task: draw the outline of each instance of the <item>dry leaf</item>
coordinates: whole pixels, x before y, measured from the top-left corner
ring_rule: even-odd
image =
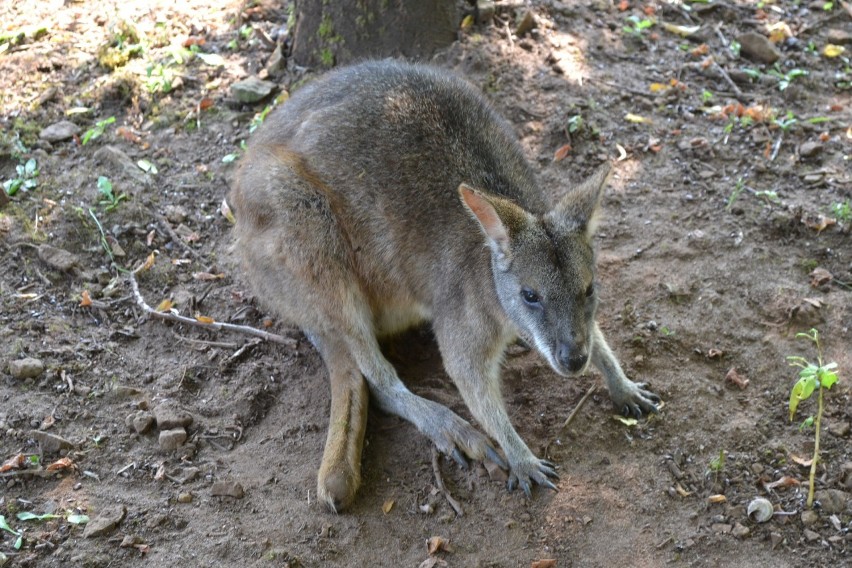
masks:
[[[152,230],[147,234],[146,239],[146,243],[148,247],[151,247],[153,243],[154,239],[156,235],[156,230]]]
[[[708,497],[707,501],[712,504],[716,504],[725,503],[727,500],[726,496],[721,494],[715,494]]]
[[[56,421],[55,417],[51,413],[51,415],[46,416],[38,428],[43,431],[48,429],[54,425]]]
[[[437,566],[447,566],[447,564],[444,560],[434,556],[430,556],[419,565],[418,568],[433,568]]]
[[[149,270],[155,263],[155,253],[151,252],[146,259],[144,263],[137,268],[134,272],[137,273]]]
[[[678,482],[675,487],[676,492],[682,497],[687,497],[691,495],[693,493],[686,491]]]
[[[817,267],[809,274],[810,280],[810,285],[815,288],[818,288],[825,285],[829,284],[833,279],[833,275],[827,270],[821,267]]]
[[[766,489],[787,488],[795,486],[798,486],[802,483],[796,479],[789,476],[784,476],[779,479],[771,483],[765,484]]]
[[[169,299],[165,299],[161,301],[155,309],[155,311],[164,313],[170,311],[173,306],[173,302]]]
[[[192,260],[190,259],[180,258],[176,258],[178,259],[171,259],[171,264],[177,266],[182,265],[191,264]]]
[[[448,552],[452,552],[448,540],[440,536],[432,536],[427,541],[427,551],[430,556],[442,551]]]
[[[20,469],[24,467],[26,462],[26,459],[23,453],[18,453],[4,462],[0,467],[0,473],[6,472],[15,469]]]
[[[712,348],[708,350],[707,357],[711,359],[717,358],[721,358],[724,354],[725,353],[721,350],[713,348]]]
[[[651,83],[649,86],[649,90],[653,93],[655,93],[666,89],[669,87],[665,84],[661,83]]]
[[[617,161],[622,161],[627,160],[628,156],[627,152],[623,146],[619,144],[616,144],[616,147],[619,154]]]
[[[646,123],[650,124],[652,122],[650,119],[631,113],[627,113],[624,118],[629,122],[636,123]]]
[[[387,499],[384,503],[382,507],[382,510],[384,514],[388,514],[393,508],[396,502],[392,499]]]
[[[664,29],[672,33],[685,37],[694,34],[700,30],[700,26],[687,26],[677,25],[666,22],[662,22],[661,24]]]
[[[709,48],[707,44],[702,43],[698,47],[694,48],[689,52],[691,56],[697,57],[706,56],[709,52]]]
[[[236,222],[235,218],[231,209],[226,200],[224,198],[220,207],[220,212],[231,224],[235,224]]]
[[[165,477],[165,473],[166,469],[165,464],[160,464],[154,476],[154,480],[158,481],[162,481]]]
[[[74,468],[74,464],[72,460],[68,457],[64,457],[48,465],[46,468],[47,471],[58,471],[66,469]]]
[[[461,30],[467,30],[471,28],[473,26],[474,22],[474,18],[472,14],[468,14],[470,15],[465,16],[460,25]]]
[[[614,415],[611,417],[615,420],[620,422],[629,427],[635,426],[639,421],[635,418],[622,416],[620,415]]]
[[[733,384],[743,390],[748,386],[749,380],[745,377],[739,374],[733,366],[727,373],[725,377],[725,381]]]
[[[203,111],[208,109],[214,106],[214,100],[209,97],[204,97],[198,102],[199,109]]]
[[[132,143],[139,144],[142,140],[141,136],[140,136],[132,130],[123,126],[116,129],[116,134],[125,140]]]
[[[264,318],[261,323],[262,323],[262,327],[266,328],[270,328],[274,325],[274,321],[272,319],[268,318]]]
[[[195,318],[198,322],[206,324],[211,324],[216,323],[214,319],[210,317],[201,315],[196,313]]]
[[[203,46],[206,42],[205,38],[196,36],[188,36],[182,43],[183,48],[187,48],[194,45],[199,46]]]
[[[845,52],[845,47],[837,45],[831,44],[827,44],[824,48],[822,52],[825,57],[830,58],[834,58],[839,56]]]
[[[556,568],[557,564],[556,563],[556,559],[542,559],[540,560],[532,561],[531,568]]]
[[[572,149],[571,145],[565,144],[559,148],[555,151],[553,161],[558,162],[562,160],[568,156]]]
[[[803,458],[793,454],[790,454],[790,459],[795,463],[801,466],[806,467],[811,467],[813,460],[812,458]]]
[[[92,301],[89,293],[88,290],[83,290],[81,297],[80,307],[89,307],[92,305]]]
[[[224,273],[218,273],[214,274],[206,272],[197,272],[192,274],[192,277],[197,280],[204,281],[211,281],[223,279],[225,277]]]
[[[823,231],[827,228],[836,224],[836,219],[827,217],[821,214],[807,216],[802,218],[802,223],[806,225],[807,227],[817,231],[819,233]]]

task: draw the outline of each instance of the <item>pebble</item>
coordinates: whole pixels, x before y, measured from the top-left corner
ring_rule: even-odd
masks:
[[[838,513],[842,513],[846,510],[849,493],[836,489],[820,490],[815,492],[815,499],[820,502],[823,511],[830,514]]]
[[[734,526],[732,533],[734,536],[742,538],[749,536],[750,532],[750,529],[738,522]]]
[[[804,529],[803,533],[807,541],[812,542],[813,542],[820,539],[820,535],[817,533],[809,529]]]
[[[533,11],[527,9],[518,20],[518,23],[515,32],[518,37],[525,35],[535,28],[536,28],[538,24]]]
[[[33,358],[26,358],[22,359],[16,360],[9,362],[9,371],[12,376],[17,379],[26,379],[39,377],[44,371],[44,364],[41,360]]]
[[[828,431],[833,435],[837,437],[845,437],[849,435],[850,431],[850,426],[849,422],[837,421],[831,421],[828,427]]]
[[[173,428],[175,429],[162,430],[159,435],[159,445],[161,450],[166,451],[173,451],[179,448],[187,439],[187,432],[182,428]]]
[[[477,23],[481,25],[489,23],[493,19],[495,12],[495,2],[492,0],[476,0]]]
[[[65,272],[71,271],[79,265],[79,258],[75,255],[67,251],[45,244],[38,246],[38,255],[40,260],[52,268]]]
[[[182,492],[178,494],[177,501],[180,503],[191,503],[193,499],[193,496],[191,492]]]
[[[104,509],[100,514],[88,523],[83,533],[83,538],[91,538],[106,535],[117,527],[125,517],[126,513],[126,508],[124,504]]]
[[[802,157],[814,157],[822,150],[823,146],[820,142],[814,141],[808,141],[801,144],[799,148],[799,155]]]
[[[67,440],[57,435],[37,430],[31,430],[28,435],[39,442],[41,450],[47,454],[54,454],[58,453],[62,450],[72,449],[75,445]]]
[[[180,407],[176,402],[169,400],[162,403],[153,409],[153,415],[160,430],[167,430],[180,427],[185,428],[191,425],[193,421],[192,415]]]
[[[214,496],[226,496],[233,497],[237,499],[240,499],[244,497],[244,490],[240,483],[235,481],[218,481],[213,483],[211,490],[211,494]]]
[[[819,521],[819,514],[812,510],[806,510],[802,512],[801,518],[802,522],[805,526],[811,526],[815,524]]]
[[[828,29],[826,35],[826,39],[828,43],[837,45],[852,44],[852,31],[839,28]]]
[[[80,127],[74,123],[66,120],[51,124],[40,131],[39,138],[52,143],[67,140],[72,138],[80,132]]]
[[[727,534],[731,532],[733,527],[729,524],[723,523],[715,523],[711,526],[711,530],[716,533]]]
[[[754,61],[762,63],[771,64],[781,58],[781,52],[771,43],[767,37],[755,32],[748,32],[738,37],[737,40],[741,46],[741,54]]]
[[[262,80],[256,77],[250,77],[247,79],[234,83],[230,87],[230,91],[233,97],[238,101],[244,103],[253,103],[262,100],[270,94],[275,86],[272,82]]]
[[[125,152],[118,148],[110,145],[104,145],[94,153],[94,157],[97,162],[105,163],[120,171],[126,177],[144,186],[150,185],[151,181],[148,175],[140,169],[137,165]]]
[[[771,546],[773,550],[784,541],[783,537],[780,533],[776,532],[772,532],[770,535]]]
[[[119,545],[120,548],[130,548],[138,544],[144,543],[144,540],[140,537],[136,535],[131,535],[129,534],[124,536],[124,537]]]
[[[137,433],[142,434],[148,431],[153,426],[155,421],[153,416],[150,412],[144,411],[138,411],[135,413],[131,414],[126,418],[125,423],[128,427],[133,429]]]
[[[274,78],[279,77],[286,71],[286,59],[282,53],[281,44],[277,44],[275,49],[268,59],[264,69],[266,71],[267,75]]]

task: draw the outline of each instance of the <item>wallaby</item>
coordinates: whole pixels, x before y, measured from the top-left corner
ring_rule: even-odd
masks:
[[[443,452],[461,462],[489,459],[509,470],[508,489],[520,486],[529,497],[533,482],[555,490],[556,466],[535,456],[511,425],[501,396],[500,369],[506,347],[519,337],[537,349],[559,376],[582,373],[591,361],[603,374],[615,407],[626,413],[656,412],[659,397],[626,377],[595,321],[597,298],[592,238],[610,165],[604,165],[550,209],[509,127],[471,85],[452,74],[432,67],[377,60],[333,71],[300,89],[256,131],[236,174],[229,200],[236,216],[236,247],[257,297],[281,317],[301,328],[325,361],[331,381],[331,414],[325,450],[318,476],[318,495],[335,512],[349,506],[360,483],[360,466],[369,394],[381,409],[410,421]],[[448,408],[410,392],[380,351],[378,339],[430,320],[446,369],[478,424],[503,450],[506,460],[478,430]]]

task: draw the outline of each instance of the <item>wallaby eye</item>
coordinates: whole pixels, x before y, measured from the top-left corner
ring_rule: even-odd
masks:
[[[589,284],[589,286],[587,287],[585,295],[590,298],[594,295],[594,284]]]
[[[521,291],[521,295],[525,303],[530,306],[536,307],[540,307],[541,303],[541,299],[538,293],[534,291],[524,287]]]

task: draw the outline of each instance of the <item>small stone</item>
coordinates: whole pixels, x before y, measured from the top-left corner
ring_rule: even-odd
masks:
[[[737,40],[741,46],[741,53],[746,57],[754,61],[761,63],[772,64],[782,57],[779,50],[770,42],[768,38],[755,32],[748,32],[738,37]]]
[[[759,463],[753,463],[750,467],[752,471],[755,475],[760,475],[764,470],[765,469],[763,465]]]
[[[804,157],[810,158],[815,156],[822,150],[823,146],[820,142],[814,141],[807,141],[802,144],[799,148],[799,156]]]
[[[477,0],[476,4],[477,24],[488,24],[493,18],[495,13],[495,2],[492,0]]]
[[[214,496],[227,496],[239,499],[244,498],[244,490],[240,483],[235,481],[218,481],[213,483],[211,490],[211,494]]]
[[[144,540],[140,537],[136,535],[125,535],[120,544],[119,545],[120,548],[130,548],[140,544],[144,543]]]
[[[180,503],[191,503],[193,499],[193,496],[191,492],[182,492],[178,494],[177,501]]]
[[[518,23],[515,32],[518,37],[522,36],[528,33],[532,30],[537,27],[538,23],[532,10],[526,10],[518,20]]]
[[[773,550],[784,541],[783,537],[780,533],[776,532],[772,532],[770,535],[771,546]]]
[[[37,430],[31,430],[28,435],[39,442],[42,451],[47,454],[56,454],[63,450],[73,449],[74,444],[67,440],[57,435]]]
[[[181,475],[177,477],[178,483],[184,484],[190,482],[194,480],[198,477],[200,473],[200,469],[196,467],[187,467],[182,470]]]
[[[711,527],[711,531],[722,534],[727,534],[731,532],[733,527],[729,524],[725,523],[714,523]]]
[[[492,481],[496,481],[504,483],[508,480],[508,474],[501,468],[496,464],[487,460],[484,464],[487,471],[489,477]]]
[[[40,260],[52,268],[65,272],[71,271],[79,265],[79,260],[77,256],[67,251],[49,245],[43,244],[38,247],[38,255]]]
[[[176,428],[174,429],[164,430],[159,433],[159,445],[162,451],[173,451],[178,449],[187,440],[187,432],[182,428]]]
[[[179,205],[167,205],[164,209],[164,213],[167,220],[176,225],[184,222],[187,218],[188,214],[185,208]]]
[[[91,538],[106,535],[117,527],[125,517],[126,513],[126,508],[122,505],[107,508],[88,523],[83,533],[83,538]]]
[[[44,364],[41,360],[33,358],[26,358],[18,360],[9,361],[9,371],[13,378],[19,379],[38,378],[44,371]]]
[[[846,510],[849,497],[849,493],[836,489],[820,490],[815,492],[815,499],[820,503],[822,510],[829,514],[842,513]]]
[[[286,68],[286,58],[283,56],[282,51],[281,44],[279,43],[269,58],[264,68],[268,76],[275,78],[282,76]]]
[[[159,430],[166,430],[180,427],[185,428],[190,426],[193,422],[193,418],[191,414],[183,409],[174,401],[169,400],[163,402],[153,409],[153,414],[158,426]]]
[[[74,123],[66,120],[64,120],[45,127],[39,134],[39,138],[51,143],[67,140],[72,138],[80,132],[80,127]]]
[[[732,529],[732,534],[737,537],[742,538],[749,536],[750,532],[750,529],[738,522],[734,526],[733,531]]]
[[[105,163],[118,171],[126,177],[144,186],[150,185],[151,181],[146,173],[142,171],[132,159],[122,150],[114,146],[106,145],[97,150],[94,155],[95,160],[101,163]]]
[[[809,529],[804,529],[803,533],[805,537],[808,542],[812,542],[816,541],[820,539],[820,535],[817,533]]]
[[[850,431],[850,426],[849,422],[840,421],[836,421],[832,420],[828,426],[828,432],[837,437],[845,437],[849,435]]]
[[[531,515],[528,513],[522,513],[521,515],[520,513],[519,519],[523,522],[529,522],[531,519]]]
[[[144,411],[139,411],[132,417],[132,427],[138,434],[143,434],[149,430],[154,425],[155,421],[154,417],[150,412]]]
[[[272,82],[262,80],[256,77],[249,77],[248,79],[234,83],[230,86],[230,92],[237,101],[244,103],[253,103],[262,100],[270,94],[275,86]]]
[[[819,515],[815,511],[811,510],[806,510],[802,512],[801,518],[803,525],[807,526],[811,526],[815,524],[819,521]]]
[[[826,37],[827,43],[838,45],[843,45],[852,44],[852,31],[839,28],[835,28],[827,30]]]

